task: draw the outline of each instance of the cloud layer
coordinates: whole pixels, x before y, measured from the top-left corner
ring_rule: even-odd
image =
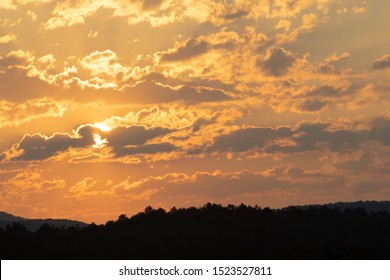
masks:
[[[246,0],[67,0],[9,0],[0,2],[0,208],[16,215],[31,217],[60,217],[103,222],[122,213],[132,214],[150,205],[160,207],[201,205],[206,202],[258,204],[262,206],[280,207],[295,204],[336,202],[342,200],[390,199],[389,171],[390,141],[389,95],[390,39],[388,32],[390,7],[385,0],[366,1]]]

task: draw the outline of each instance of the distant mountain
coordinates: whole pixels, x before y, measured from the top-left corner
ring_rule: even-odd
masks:
[[[1,212],[0,210],[0,221],[7,221],[11,222],[16,221],[25,220],[25,218],[20,217],[12,215],[13,214],[9,214],[5,212]]]
[[[299,208],[318,207],[326,206],[327,207],[331,209],[340,209],[342,212],[346,209],[356,209],[361,208],[365,210],[365,211],[369,213],[374,212],[386,212],[390,213],[390,201],[358,201],[356,202],[342,202],[332,203],[321,205],[311,205],[299,206]]]
[[[0,227],[4,227],[8,224],[15,222],[17,222],[25,226],[28,230],[33,231],[35,231],[39,229],[43,224],[47,224],[56,227],[60,228],[63,227],[68,228],[66,227],[77,226],[82,227],[87,226],[87,224],[79,221],[68,220],[64,219],[29,219],[21,217],[15,216],[11,214],[3,212],[0,212]]]

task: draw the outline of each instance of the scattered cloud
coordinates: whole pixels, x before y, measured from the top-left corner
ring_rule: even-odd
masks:
[[[258,62],[258,66],[262,67],[268,75],[277,76],[281,76],[288,72],[289,68],[293,66],[293,64],[297,61],[297,57],[291,52],[281,48],[274,47],[267,50],[265,56]]]
[[[389,180],[389,88],[390,56],[384,48],[390,43],[385,26],[390,7],[385,1],[287,0],[276,1],[216,0],[4,0],[0,2],[1,18],[0,55],[0,205],[4,211],[15,210],[17,215],[44,215],[106,221],[122,213],[143,210],[146,204],[169,207],[201,205],[205,202],[267,204],[271,206],[358,199],[390,199]]]
[[[37,119],[48,117],[62,117],[66,111],[68,111],[70,107],[69,104],[62,104],[46,98],[41,99],[36,99],[21,103],[10,102],[5,100],[0,100],[0,128],[7,127],[16,127],[22,124],[30,122]]]
[[[390,67],[390,55],[383,55],[383,56],[379,58],[376,60],[375,61],[373,65],[373,68],[379,70],[383,69],[388,68]]]
[[[0,44],[5,44],[12,43],[17,41],[17,36],[15,34],[9,33],[11,34],[5,34],[7,35],[0,36]]]

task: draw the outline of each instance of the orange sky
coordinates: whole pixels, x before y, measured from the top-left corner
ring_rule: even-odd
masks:
[[[130,216],[150,205],[163,208],[197,206],[208,202],[258,205],[276,207],[300,204],[363,200],[390,200],[390,35],[390,6],[387,0],[317,0],[83,0],[1,0],[0,5],[0,210],[17,215],[33,218],[54,217],[101,223],[125,213]]]

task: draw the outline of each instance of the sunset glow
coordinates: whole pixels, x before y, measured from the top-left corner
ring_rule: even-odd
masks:
[[[107,132],[111,130],[111,128],[107,125],[103,123],[97,123],[93,124],[93,126],[99,129],[104,132]]]
[[[150,205],[162,208],[200,206],[210,201],[226,205],[243,203],[265,207],[281,207],[300,204],[390,199],[390,6],[388,0],[323,0],[319,1],[303,0],[152,0],[9,0],[0,2],[0,210],[29,218],[65,218],[98,223],[113,219],[124,213],[131,215]]]

